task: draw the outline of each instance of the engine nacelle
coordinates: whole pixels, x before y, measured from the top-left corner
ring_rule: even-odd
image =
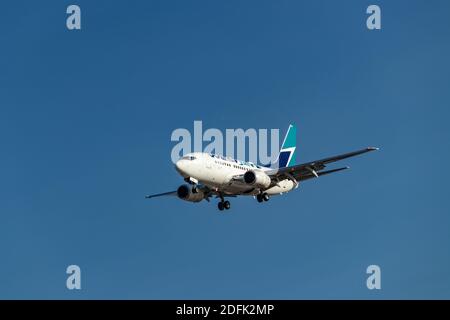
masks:
[[[260,188],[266,188],[270,186],[271,182],[271,180],[269,176],[263,172],[250,170],[251,171],[247,171],[244,175],[244,182],[250,185]]]
[[[185,184],[178,187],[177,192],[177,196],[181,199],[186,201],[195,202],[199,202],[204,199],[204,193],[200,190],[194,193],[191,186]]]

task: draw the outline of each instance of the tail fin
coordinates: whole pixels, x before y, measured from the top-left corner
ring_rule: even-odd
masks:
[[[278,167],[281,168],[291,166],[295,164],[296,160],[296,126],[291,124],[289,127],[284,139],[278,158]]]

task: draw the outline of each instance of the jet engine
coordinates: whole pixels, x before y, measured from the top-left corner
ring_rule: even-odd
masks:
[[[205,198],[204,194],[205,193],[200,190],[193,190],[193,187],[192,187],[188,185],[184,184],[177,188],[177,194],[178,198],[179,198],[186,201],[195,202],[199,202]]]
[[[247,171],[244,175],[244,182],[250,185],[260,188],[266,188],[270,186],[271,182],[271,180],[269,176],[263,172],[250,170],[251,171]]]

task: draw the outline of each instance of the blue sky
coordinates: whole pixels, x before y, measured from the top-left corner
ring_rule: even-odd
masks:
[[[0,298],[81,299],[101,298],[126,299],[247,299],[311,299],[450,298],[450,207],[448,203],[450,111],[450,30],[448,1],[159,1],[7,1],[0,12],[0,138],[2,150],[0,160]],[[205,128],[287,128],[290,122],[298,125],[297,161],[304,162],[373,145],[381,147],[379,152],[343,161],[351,170],[304,183],[298,190],[260,205],[251,198],[233,199],[232,210],[220,215],[214,203],[191,204],[170,197],[144,201],[143,195],[173,190],[183,182],[170,163],[171,133],[176,128],[193,128],[193,120],[202,120]],[[367,5],[376,3],[382,7],[382,31],[368,31],[365,24]],[[66,7],[75,2],[82,10],[82,31],[68,31],[65,25]],[[82,291],[66,290],[66,269],[69,264],[78,264],[82,271]],[[382,290],[367,290],[365,268],[372,264],[381,266]]]

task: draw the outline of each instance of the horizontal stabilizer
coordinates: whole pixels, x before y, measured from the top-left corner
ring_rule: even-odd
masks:
[[[170,191],[172,192],[168,192],[157,194],[144,196],[148,199],[161,196],[172,195],[176,195],[177,193],[177,191]]]

